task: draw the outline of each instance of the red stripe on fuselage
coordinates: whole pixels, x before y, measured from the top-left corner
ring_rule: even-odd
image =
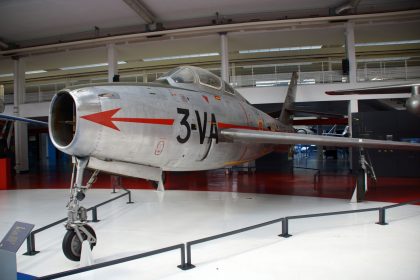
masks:
[[[169,125],[173,125],[174,121],[174,119],[162,119],[144,118],[113,118],[111,119],[112,121],[121,122],[142,123],[147,124]]]

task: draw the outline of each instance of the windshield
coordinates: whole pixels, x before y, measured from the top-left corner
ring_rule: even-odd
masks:
[[[177,83],[194,83],[195,80],[193,71],[191,69],[187,68],[182,68],[182,69],[178,71],[171,75],[171,78]]]

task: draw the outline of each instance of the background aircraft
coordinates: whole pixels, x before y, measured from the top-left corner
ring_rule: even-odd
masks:
[[[56,148],[74,157],[75,161],[74,180],[71,184],[70,200],[68,204],[68,220],[66,224],[67,232],[63,240],[63,252],[70,260],[79,260],[82,240],[88,240],[92,248],[96,243],[96,234],[87,223],[86,209],[80,204],[99,171],[157,181],[159,189],[163,189],[163,171],[182,171],[214,169],[239,164],[253,160],[281,147],[287,149],[294,144],[313,144],[327,146],[420,150],[420,144],[378,140],[346,138],[295,133],[292,125],[293,113],[292,109],[296,94],[297,74],[293,73],[281,114],[279,119],[275,119],[252,106],[236,91],[228,84],[215,75],[203,69],[191,66],[177,67],[161,77],[154,83],[145,84],[131,83],[109,83],[77,86],[64,89],[57,93],[51,103],[49,115],[49,130],[51,139]],[[95,170],[87,184],[83,185],[83,175],[86,168]]]
[[[402,85],[397,85],[378,87],[373,87],[357,89],[353,89],[332,91],[327,91],[326,94],[331,95],[337,95],[360,94],[364,95],[369,94],[384,94],[407,93],[411,93],[411,95],[406,101],[405,106],[407,110],[411,113],[415,115],[420,116],[420,84],[400,84]]]

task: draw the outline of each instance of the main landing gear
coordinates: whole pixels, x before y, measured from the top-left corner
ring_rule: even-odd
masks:
[[[67,223],[65,225],[67,232],[63,238],[62,247],[65,256],[69,259],[75,261],[79,261],[80,259],[83,241],[88,240],[91,249],[95,246],[97,241],[95,231],[87,223],[87,211],[85,207],[80,206],[80,202],[85,198],[85,193],[95,181],[99,172],[98,170],[95,170],[85,187],[82,184],[84,171],[88,162],[88,158],[76,158],[76,163],[73,169],[70,191],[70,199],[67,205],[68,213]]]

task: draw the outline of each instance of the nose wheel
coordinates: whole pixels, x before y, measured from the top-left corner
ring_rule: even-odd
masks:
[[[93,229],[88,225],[83,225],[70,229],[68,229],[63,239],[62,245],[62,249],[65,256],[69,259],[75,261],[80,261],[82,246],[82,242],[86,240],[89,242],[91,250],[96,244],[96,235]]]

